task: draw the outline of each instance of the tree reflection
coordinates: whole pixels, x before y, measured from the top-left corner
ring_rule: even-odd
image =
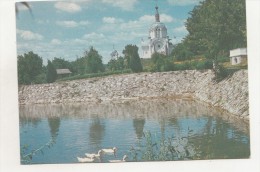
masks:
[[[138,139],[140,140],[141,139],[143,135],[143,131],[145,123],[145,119],[143,118],[137,118],[133,119],[133,124],[137,138]]]
[[[199,134],[198,132],[196,137],[190,138],[190,141],[192,141],[195,147],[198,148],[201,153],[200,155],[200,159],[217,159],[232,158],[243,157],[245,158],[250,156],[250,149],[249,138],[242,137],[238,137],[236,136],[241,136],[241,132],[240,134],[239,131],[234,130],[229,124],[218,118],[214,119],[213,118],[209,118],[203,129]]]
[[[160,128],[161,132],[161,137],[164,138],[165,138],[165,131],[166,123],[164,118],[160,118],[162,119],[159,119]]]
[[[89,136],[91,143],[93,143],[98,147],[100,146],[104,137],[105,131],[105,126],[103,122],[97,117],[98,118],[93,119],[93,120],[90,126],[90,130],[89,135],[91,136]]]
[[[168,121],[168,125],[172,127],[174,127],[179,126],[178,119],[179,118],[177,118],[171,117],[173,118],[169,118]]]
[[[50,129],[51,137],[53,140],[55,142],[58,135],[60,124],[60,118],[58,117],[51,117],[53,118],[48,118],[48,122]]]
[[[32,124],[32,125],[35,129],[37,126],[41,121],[41,119],[39,118],[32,118],[20,117],[19,122],[20,120],[20,124],[22,127],[26,125]]]

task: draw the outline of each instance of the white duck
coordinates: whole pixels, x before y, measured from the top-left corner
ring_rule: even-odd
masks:
[[[104,154],[113,155],[116,157],[117,148],[115,147],[111,148],[113,149],[109,148],[111,149],[102,149],[102,151]]]
[[[87,157],[83,158],[77,157],[78,161],[82,163],[88,163],[95,162],[95,158],[91,158]]]
[[[123,162],[127,162],[125,161],[129,158],[128,157],[127,155],[124,155],[122,160],[109,160],[109,162],[116,163]]]
[[[88,153],[84,154],[87,156],[85,157],[92,158],[99,158],[103,155],[103,151],[101,150],[99,150],[97,154],[93,153],[92,154]]]

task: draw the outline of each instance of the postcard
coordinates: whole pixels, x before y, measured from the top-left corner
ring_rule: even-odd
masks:
[[[183,164],[199,165],[203,169],[209,168],[211,163],[215,163],[218,169],[229,169],[239,162],[243,162],[240,166],[250,166],[257,157],[253,148],[258,141],[253,134],[258,117],[253,109],[257,100],[249,88],[253,88],[250,76],[256,68],[252,64],[254,46],[251,41],[252,33],[249,27],[248,7],[251,3],[244,0],[232,1],[195,0],[189,1],[164,0],[160,1],[132,0],[121,1],[115,0],[104,0],[100,1],[84,0],[80,1],[33,1],[8,3],[15,10],[12,30],[15,32],[12,37],[15,41],[12,66],[15,70],[11,88],[16,90],[9,101],[14,101],[15,107],[5,111],[13,114],[16,129],[11,132],[17,137],[18,148],[14,150],[17,156],[15,161],[20,168],[47,169],[56,166],[66,166],[80,170],[81,167],[88,168],[112,169],[118,167],[124,168],[141,164],[167,169],[187,169]],[[6,156],[11,159],[11,154]]]

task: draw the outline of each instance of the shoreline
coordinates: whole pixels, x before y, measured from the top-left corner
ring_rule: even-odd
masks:
[[[60,82],[49,84],[19,86],[19,104],[60,104],[92,102],[108,102],[129,100],[150,99],[166,98],[191,99],[195,101],[200,101],[215,107],[225,110],[231,114],[238,116],[245,119],[249,120],[248,87],[248,78],[247,70],[240,70],[236,72],[231,76],[217,83],[212,81],[214,75],[211,70],[198,71],[192,70],[186,71],[178,71],[154,73],[139,73],[133,74],[115,75],[99,78],[94,78]]]

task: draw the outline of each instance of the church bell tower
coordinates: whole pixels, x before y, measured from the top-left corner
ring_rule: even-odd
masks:
[[[141,47],[143,52],[142,54],[142,58],[151,58],[152,54],[156,53],[154,52],[160,53],[165,55],[169,55],[171,52],[173,48],[173,46],[171,42],[170,44],[170,40],[167,34],[167,29],[165,25],[165,24],[160,21],[159,7],[156,4],[155,9],[155,21],[151,26],[149,30],[149,35],[148,40],[142,42],[142,47]]]

